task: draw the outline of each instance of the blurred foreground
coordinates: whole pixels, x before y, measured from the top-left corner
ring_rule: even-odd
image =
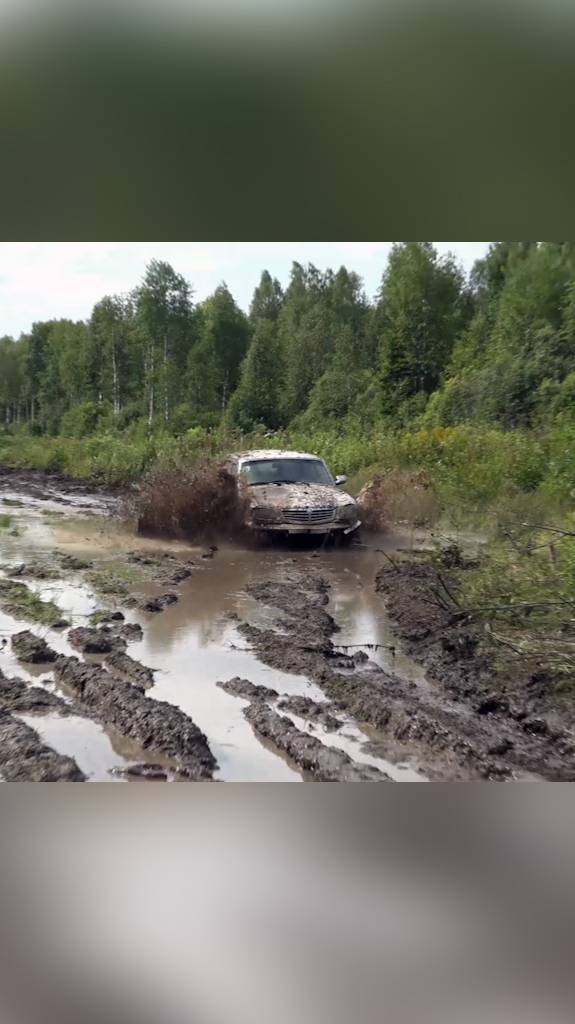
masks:
[[[0,86],[0,115],[5,141],[1,179],[7,202],[3,220],[6,237],[22,239],[132,238],[235,237],[373,238],[387,230],[386,237],[463,235],[480,225],[484,236],[521,234],[527,207],[534,235],[563,237],[575,154],[569,125],[574,79],[572,56],[574,28],[573,10],[559,0],[456,3],[450,0],[373,3],[232,3],[136,0],[119,4],[43,0],[5,1]]]
[[[526,787],[490,789],[355,788],[353,804],[343,787],[275,788],[175,787],[158,791],[91,787],[87,790],[3,788],[1,990],[3,1019],[14,1024],[65,1024],[77,1021],[243,1023],[347,1024],[351,1021],[406,1024],[421,1020],[436,1024],[565,1024],[573,1018],[573,810],[568,791]]]

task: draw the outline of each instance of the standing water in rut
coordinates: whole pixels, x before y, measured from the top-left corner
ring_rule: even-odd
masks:
[[[82,654],[72,636],[81,627],[107,633],[106,609],[142,629],[129,643],[129,660],[153,671],[153,685],[146,689],[144,698],[180,708],[206,736],[217,765],[212,777],[219,780],[295,781],[314,777],[313,766],[302,767],[270,740],[257,735],[243,713],[249,703],[215,685],[238,676],[274,690],[280,698],[305,697],[311,709],[326,702],[325,694],[308,673],[268,666],[241,633],[240,626],[276,630],[277,609],[250,596],[249,587],[280,578],[295,565],[313,574],[330,570],[332,607],[342,626],[338,642],[355,645],[354,652],[380,645],[371,656],[388,664],[391,646],[384,610],[373,592],[373,554],[360,549],[323,552],[320,563],[317,550],[251,549],[234,546],[220,547],[207,562],[200,548],[136,538],[130,526],[115,518],[112,498],[67,491],[57,485],[12,477],[3,481],[2,497],[9,503],[16,528],[0,538],[2,579],[16,581],[41,602],[54,604],[70,629],[27,620],[25,612],[3,603],[0,609],[0,670],[6,679],[15,678],[59,696],[67,705],[67,713],[53,711],[23,718],[53,750],[73,758],[88,779],[184,777],[176,751],[171,756],[156,748],[153,738],[128,736],[100,710],[93,717],[85,704],[86,692],[71,692],[64,673],[51,663],[30,664],[19,660],[10,638],[25,629],[42,638],[51,650],[68,659],[75,657],[97,666],[105,665],[106,653]],[[328,733],[317,719],[291,715],[291,722],[302,732],[341,753],[344,768],[348,760],[380,769],[381,777],[418,778],[416,771],[397,766],[362,749],[372,736],[340,713],[336,729]],[[176,599],[159,614],[141,610],[150,599],[172,590]],[[287,720],[287,712],[277,708],[275,714]]]
[[[203,548],[136,536],[133,525],[120,517],[114,498],[10,475],[0,480],[0,500],[10,511],[11,528],[0,533],[0,719],[9,740],[0,751],[0,778],[175,781],[413,781],[427,779],[566,778],[574,771],[571,745],[526,711],[493,693],[481,659],[468,658],[464,648],[454,657],[450,623],[443,622],[433,601],[433,568],[428,562],[401,563],[401,549],[409,546],[421,552],[429,540],[425,535],[371,535],[366,543],[349,546],[270,545],[256,549],[230,543]]]

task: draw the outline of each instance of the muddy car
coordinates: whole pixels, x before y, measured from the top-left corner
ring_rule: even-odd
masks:
[[[299,452],[262,450],[245,452],[231,457],[225,466],[236,478],[248,500],[248,525],[257,532],[288,534],[338,534],[348,536],[358,529],[360,523],[357,504],[352,496],[339,489],[348,479],[344,476],[334,477],[323,460],[313,455]]]

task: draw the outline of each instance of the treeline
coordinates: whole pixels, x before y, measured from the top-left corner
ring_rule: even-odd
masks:
[[[108,429],[181,432],[193,427],[280,428],[293,425],[309,430],[326,427],[363,433],[375,426],[452,425],[468,421],[530,427],[563,417],[575,419],[575,242],[496,242],[467,279],[453,257],[440,257],[430,242],[394,244],[375,302],[368,303],[360,277],[342,266],[336,273],[294,263],[286,290],[265,270],[255,291],[248,316],[240,309],[224,283],[204,302],[195,302],[191,284],[166,263],[152,261],[141,284],[130,295],[105,297],[97,303],[88,322],[61,320],[37,323],[17,340],[0,338],[0,417],[4,425],[40,434],[80,436]]]

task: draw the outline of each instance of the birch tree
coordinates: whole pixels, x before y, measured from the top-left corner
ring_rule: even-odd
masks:
[[[137,308],[138,322],[143,334],[145,357],[144,361],[146,385],[148,422],[151,423],[159,411],[167,423],[169,420],[171,411],[181,394],[187,354],[193,337],[192,292],[189,283],[166,262],[154,260],[147,267],[143,283],[137,291]]]

